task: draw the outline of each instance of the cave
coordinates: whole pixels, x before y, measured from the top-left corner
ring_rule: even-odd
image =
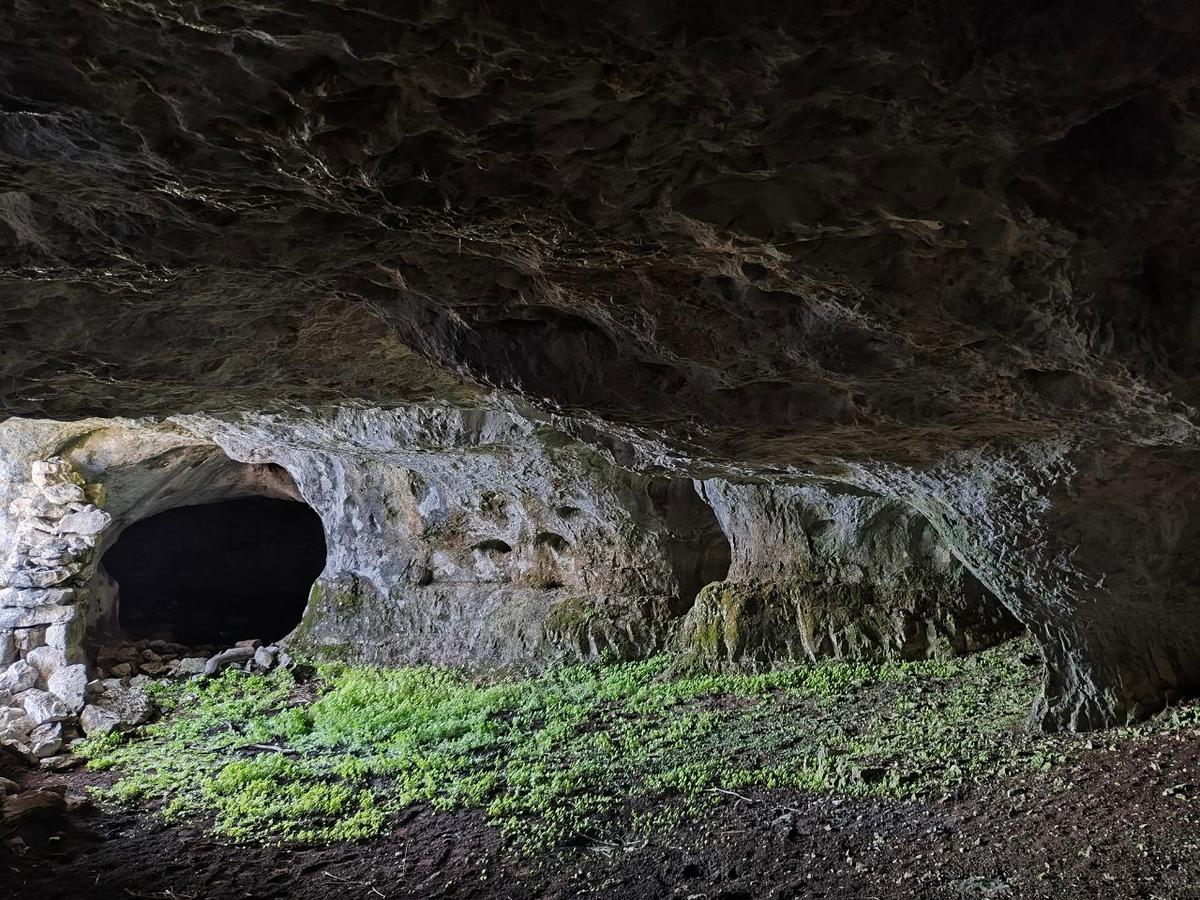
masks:
[[[1078,897],[1183,896],[1199,882],[1200,787],[1200,254],[1200,5],[1191,0],[866,0],[498,3],[311,0],[301,3],[49,0],[5,5],[0,38],[0,777],[0,896],[241,896],[267,885],[280,896],[567,896]],[[106,840],[82,846],[68,825],[101,766],[113,786],[89,822]]]
[[[239,640],[254,639],[270,644],[286,636],[300,622],[314,581],[325,565],[326,549],[322,522],[314,510],[303,502],[263,497],[249,497],[173,508],[131,524],[104,555],[100,565],[117,584],[117,619],[121,632],[130,639],[166,640],[187,645],[228,646]]]

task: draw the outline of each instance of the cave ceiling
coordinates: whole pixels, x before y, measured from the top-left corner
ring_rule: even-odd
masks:
[[[840,461],[922,465],[958,449],[1044,440],[1193,445],[1200,327],[1195,308],[1200,11],[1192,3],[837,1],[788,3],[470,3],[10,0],[0,5],[0,414],[34,417],[146,416],[360,402],[383,407],[430,400],[469,405],[504,397],[742,467],[833,467]]]

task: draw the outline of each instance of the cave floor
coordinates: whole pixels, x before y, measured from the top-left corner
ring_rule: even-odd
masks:
[[[1060,770],[1053,781],[1043,776],[979,786],[959,796],[931,801],[851,800],[782,791],[755,791],[723,801],[702,817],[645,844],[623,848],[589,847],[532,856],[512,853],[479,811],[436,812],[426,806],[413,807],[391,822],[385,836],[366,842],[291,849],[234,845],[211,838],[198,828],[163,824],[153,817],[132,809],[83,812],[49,832],[27,833],[23,856],[0,850],[0,896],[18,898],[458,898],[748,898],[770,897],[871,898],[1192,898],[1200,896],[1200,827],[1200,745],[1191,737],[1166,735],[1147,740],[1108,742]],[[77,788],[98,777],[92,772],[46,777]]]
[[[0,900],[7,898],[567,898],[946,898],[1200,898],[1200,703],[1183,704],[1136,728],[1077,736],[1030,735],[1020,724],[1039,674],[1022,640],[958,662],[875,666],[831,663],[754,677],[678,676],[662,661],[573,668],[486,684],[430,668],[383,670],[336,666],[304,676],[299,670],[153,682],[165,715],[152,725],[77,748],[93,765],[66,772],[25,771],[22,788],[96,799],[65,815],[0,831]]]

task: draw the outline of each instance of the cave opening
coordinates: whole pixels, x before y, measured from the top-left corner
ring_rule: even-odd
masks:
[[[284,637],[301,621],[313,582],[325,566],[326,546],[322,523],[316,512],[302,501],[261,497],[248,497],[204,504],[175,507],[131,524],[103,556],[102,567],[118,586],[117,623],[127,638],[167,640],[186,645],[228,646],[242,639],[259,639],[268,644]]]

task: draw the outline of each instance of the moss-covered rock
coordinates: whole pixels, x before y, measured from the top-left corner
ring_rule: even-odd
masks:
[[[554,604],[545,616],[539,657],[566,661],[613,660],[632,660],[646,657],[662,649],[667,644],[673,619],[670,607],[670,598],[661,597],[655,598],[625,599],[612,603],[581,596],[571,596]]]
[[[961,655],[995,644],[1019,631],[1018,625],[998,605],[976,602],[970,591],[951,596],[946,585],[900,584],[889,590],[870,584],[830,584],[815,582],[716,582],[706,587],[683,622],[675,642],[683,663],[718,668],[731,666],[758,671],[801,660],[838,659],[938,659]]]

